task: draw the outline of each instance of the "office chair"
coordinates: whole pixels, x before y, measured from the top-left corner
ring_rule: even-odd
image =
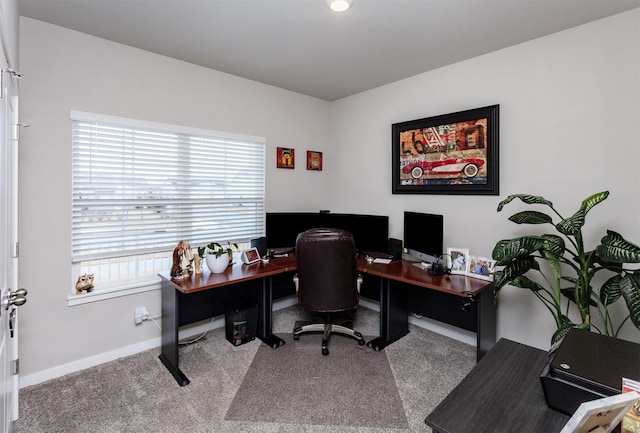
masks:
[[[293,334],[294,340],[298,340],[301,334],[323,332],[322,352],[325,356],[329,354],[328,343],[331,334],[336,333],[357,339],[359,345],[364,345],[365,341],[360,333],[352,329],[352,319],[334,320],[339,316],[354,312],[359,303],[359,292],[362,279],[357,273],[355,246],[352,235],[348,232],[336,229],[317,228],[300,233],[296,240],[297,273],[294,278],[299,303],[303,308],[320,316],[321,322],[296,322]]]

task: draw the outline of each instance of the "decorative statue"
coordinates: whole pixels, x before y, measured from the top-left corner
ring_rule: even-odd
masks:
[[[193,255],[189,243],[183,239],[174,250],[173,255],[173,262],[170,274],[172,278],[182,279],[189,276],[193,270],[192,264],[193,260]]]
[[[193,272],[193,264],[194,258],[192,250],[189,243],[184,240],[179,243],[182,247],[184,252],[182,256],[181,268],[184,276],[190,276]]]
[[[194,254],[194,260],[195,274],[201,274],[202,272],[202,263],[200,258],[198,254]]]
[[[93,291],[94,285],[93,286],[94,278],[94,274],[83,274],[78,277],[76,284],[76,295],[80,295],[84,292],[88,293]]]

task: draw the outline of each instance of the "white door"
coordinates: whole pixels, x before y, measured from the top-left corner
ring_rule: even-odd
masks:
[[[18,290],[18,272],[17,181],[17,169],[19,128],[18,123],[18,92],[17,79],[13,73],[9,72],[4,52],[0,51],[1,86],[0,111],[0,412],[1,420],[0,433],[9,433],[12,429],[12,423],[18,416],[18,368],[17,307],[26,301],[22,291]]]

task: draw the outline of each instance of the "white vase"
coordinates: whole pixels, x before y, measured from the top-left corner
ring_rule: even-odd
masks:
[[[225,271],[229,264],[229,257],[227,251],[218,257],[215,256],[215,254],[206,254],[206,260],[207,266],[212,273],[221,273]]]

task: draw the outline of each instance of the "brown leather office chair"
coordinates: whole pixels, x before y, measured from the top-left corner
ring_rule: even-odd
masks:
[[[316,228],[299,234],[296,241],[297,273],[294,277],[299,303],[303,308],[320,316],[320,322],[296,322],[293,334],[293,339],[298,341],[300,334],[323,332],[322,355],[329,355],[328,342],[331,334],[336,333],[357,339],[359,345],[364,345],[364,339],[360,333],[352,329],[352,318],[336,320],[339,316],[353,314],[359,303],[359,291],[362,279],[358,276],[355,247],[352,235],[348,232],[336,229]]]

